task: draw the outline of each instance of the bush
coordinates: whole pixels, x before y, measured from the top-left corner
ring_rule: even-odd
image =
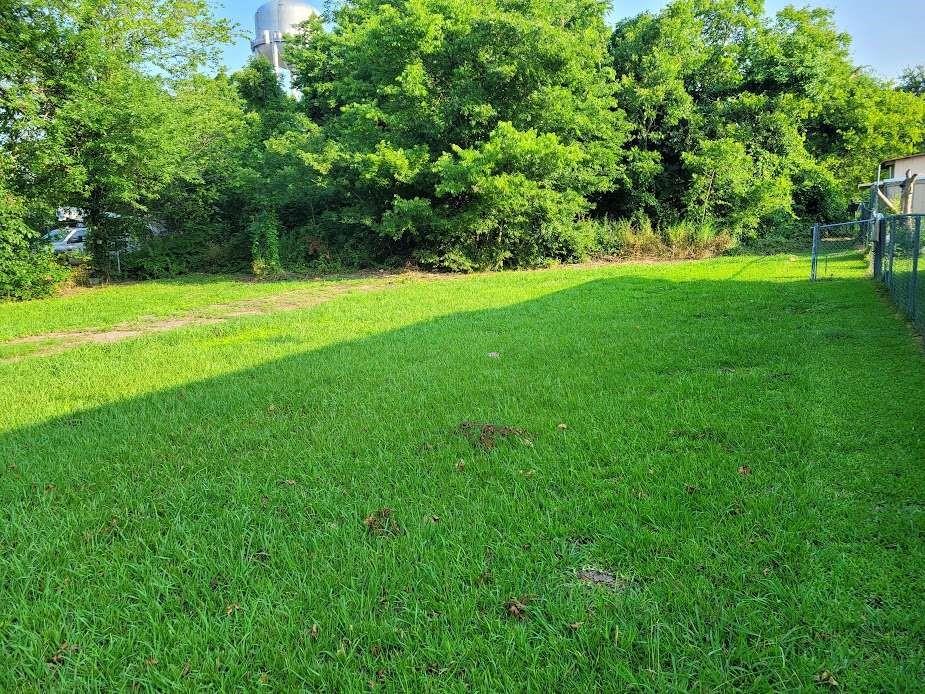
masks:
[[[107,274],[117,274],[121,277],[130,277],[140,279],[155,279],[175,277],[194,271],[184,260],[183,256],[172,252],[159,243],[154,242],[140,249],[126,253],[120,252],[117,264],[114,256],[112,264],[113,272]]]
[[[591,197],[613,188],[628,128],[614,98],[615,83],[607,59],[608,29],[601,4],[581,2],[555,5],[503,3],[480,6],[478,13],[464,0],[401,0],[391,3],[348,3],[330,29],[318,21],[287,45],[287,57],[304,96],[300,106],[312,117],[284,137],[274,138],[267,152],[274,158],[273,196],[285,205],[324,213],[351,238],[379,237],[385,254],[410,258],[429,268],[463,271],[542,265],[588,257],[593,236],[578,220],[591,209]],[[281,209],[283,226],[291,226]]]
[[[26,205],[24,199],[12,191],[7,183],[6,178],[13,167],[13,159],[0,151],[0,300],[22,300],[46,296],[69,274],[67,268],[56,261],[50,247],[39,242],[35,228],[25,221]]]
[[[44,297],[50,295],[58,285],[66,279],[70,273],[66,266],[56,261],[50,249],[42,248],[0,257],[0,299],[24,300]]]
[[[663,234],[671,257],[695,259],[720,254],[730,249],[734,244],[734,238],[728,234],[719,232],[711,222],[697,223],[683,221],[668,227]]]
[[[248,228],[252,241],[252,271],[255,276],[264,278],[279,276],[283,271],[280,256],[280,228],[278,219],[274,213],[263,211],[255,216]]]

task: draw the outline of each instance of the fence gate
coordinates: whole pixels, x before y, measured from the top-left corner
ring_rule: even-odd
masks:
[[[853,268],[855,274],[865,266],[865,257],[870,246],[871,220],[861,220],[837,224],[813,226],[811,276],[812,280],[846,276],[846,271]]]
[[[919,271],[924,214],[912,215],[897,215],[831,225],[814,225],[813,230],[811,266],[811,280],[856,275],[858,263],[868,263],[868,273],[886,286],[894,302],[919,329],[925,331],[925,283],[920,282]]]

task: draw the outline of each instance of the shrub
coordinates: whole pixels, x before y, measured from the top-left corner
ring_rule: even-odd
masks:
[[[45,297],[52,293],[57,286],[67,278],[70,273],[66,266],[56,261],[50,249],[41,248],[0,256],[0,299],[11,300],[22,300]]]
[[[280,257],[280,228],[278,219],[274,213],[263,211],[256,215],[249,226],[249,231],[252,241],[252,271],[256,277],[274,277],[282,274],[283,270]]]
[[[54,290],[55,286],[67,277],[68,271],[64,265],[57,263],[50,248],[39,243],[35,229],[25,222],[27,207],[23,198],[12,191],[7,184],[6,178],[13,167],[13,159],[0,151],[0,299],[10,299],[21,300],[46,296]]]
[[[723,253],[734,245],[734,239],[730,234],[718,232],[712,222],[695,223],[687,221],[682,221],[670,226],[663,232],[670,256],[676,258],[700,258]]]
[[[270,154],[279,159],[275,194],[288,204],[323,210],[353,238],[376,236],[388,245],[385,253],[409,257],[428,267],[460,271],[546,264],[589,257],[592,236],[578,220],[591,209],[590,197],[613,187],[628,127],[614,100],[615,83],[605,54],[609,34],[602,5],[588,2],[556,4],[499,3],[480,6],[476,13],[465,0],[398,0],[392,3],[349,3],[329,30],[319,21],[287,46],[287,56],[303,94],[302,106],[312,117],[312,123],[272,143]]]
[[[112,266],[117,271],[109,274],[117,274],[122,277],[132,277],[140,279],[153,279],[175,277],[190,272],[194,269],[184,262],[183,256],[171,252],[161,244],[155,242],[137,250],[127,253],[120,253],[118,262],[112,261]]]
[[[623,219],[615,220],[608,218],[596,220],[584,220],[579,223],[579,229],[588,228],[589,232],[580,231],[578,235],[585,236],[588,232],[592,235],[587,256],[602,259],[625,258],[700,258],[724,253],[734,246],[734,240],[728,233],[720,232],[710,223],[700,224],[684,221],[675,223],[657,231],[649,218],[639,214],[634,220]]]

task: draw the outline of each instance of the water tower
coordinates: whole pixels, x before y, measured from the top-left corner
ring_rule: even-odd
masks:
[[[288,68],[282,51],[285,37],[298,33],[300,24],[319,14],[317,10],[308,4],[299,0],[271,0],[259,7],[255,14],[255,39],[251,41],[252,52],[262,55],[272,64],[278,76],[282,79]]]

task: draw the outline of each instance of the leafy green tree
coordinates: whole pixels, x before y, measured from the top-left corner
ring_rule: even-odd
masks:
[[[49,148],[41,148],[34,145],[46,130],[41,87],[33,80],[35,54],[44,50],[56,39],[55,26],[37,6],[23,4],[14,0],[0,0],[0,298],[24,299],[48,293],[63,273],[48,254],[37,247],[38,231],[31,223],[34,219],[51,216],[49,202],[36,193],[55,180],[54,170],[62,163],[63,154],[51,139]]]
[[[900,76],[899,83],[899,90],[918,96],[925,96],[925,65],[917,65],[905,69]]]
[[[600,205],[617,216],[644,210],[664,226],[681,219],[720,225],[737,235],[751,236],[761,230],[802,230],[801,220],[843,218],[858,185],[882,157],[915,149],[922,140],[922,107],[856,68],[850,60],[849,37],[835,29],[830,10],[785,8],[772,18],[765,17],[763,0],[676,0],[658,14],[645,13],[617,24],[609,48],[618,77],[618,97],[633,126],[626,181]]]
[[[21,200],[22,220],[34,228],[49,220],[51,211],[57,206],[73,206],[88,210],[97,264],[105,265],[115,237],[123,234],[121,219],[144,216],[173,179],[196,177],[191,168],[201,161],[189,154],[199,145],[189,119],[190,104],[178,96],[230,32],[227,22],[213,19],[204,0],[56,0],[53,4],[34,0],[3,0],[3,77],[0,98],[0,148],[15,165],[7,174],[4,187]]]
[[[155,236],[140,229],[144,242],[128,257],[122,268],[140,276],[160,276],[192,271],[241,271],[250,265],[250,248],[245,228],[249,209],[259,175],[252,164],[262,136],[259,120],[248,112],[232,80],[222,73],[214,78],[196,76],[182,80],[175,85],[170,105],[177,150],[183,154],[183,164],[174,169],[169,181],[146,206],[148,212],[166,232]]]
[[[819,165],[839,178],[845,198],[858,200],[857,184],[875,180],[878,164],[885,159],[910,154],[921,150],[925,142],[925,100],[912,94],[895,90],[888,85],[870,76],[858,73],[840,89],[832,93],[818,113],[807,125],[810,150]]]
[[[287,60],[295,66],[296,84],[304,94],[301,107],[309,118],[299,131],[276,139],[271,146],[278,157],[289,156],[278,185],[290,192],[290,203],[325,211],[317,231],[323,236],[342,235],[368,240],[383,253],[408,253],[430,266],[464,269],[538,263],[546,259],[576,257],[582,253],[569,229],[576,218],[592,209],[589,196],[612,187],[621,170],[621,149],[626,125],[613,97],[613,74],[605,65],[607,33],[603,18],[605,4],[589,0],[492,0],[477,7],[462,0],[357,0],[338,11],[336,28],[328,30],[316,19],[300,44],[287,46]]]

